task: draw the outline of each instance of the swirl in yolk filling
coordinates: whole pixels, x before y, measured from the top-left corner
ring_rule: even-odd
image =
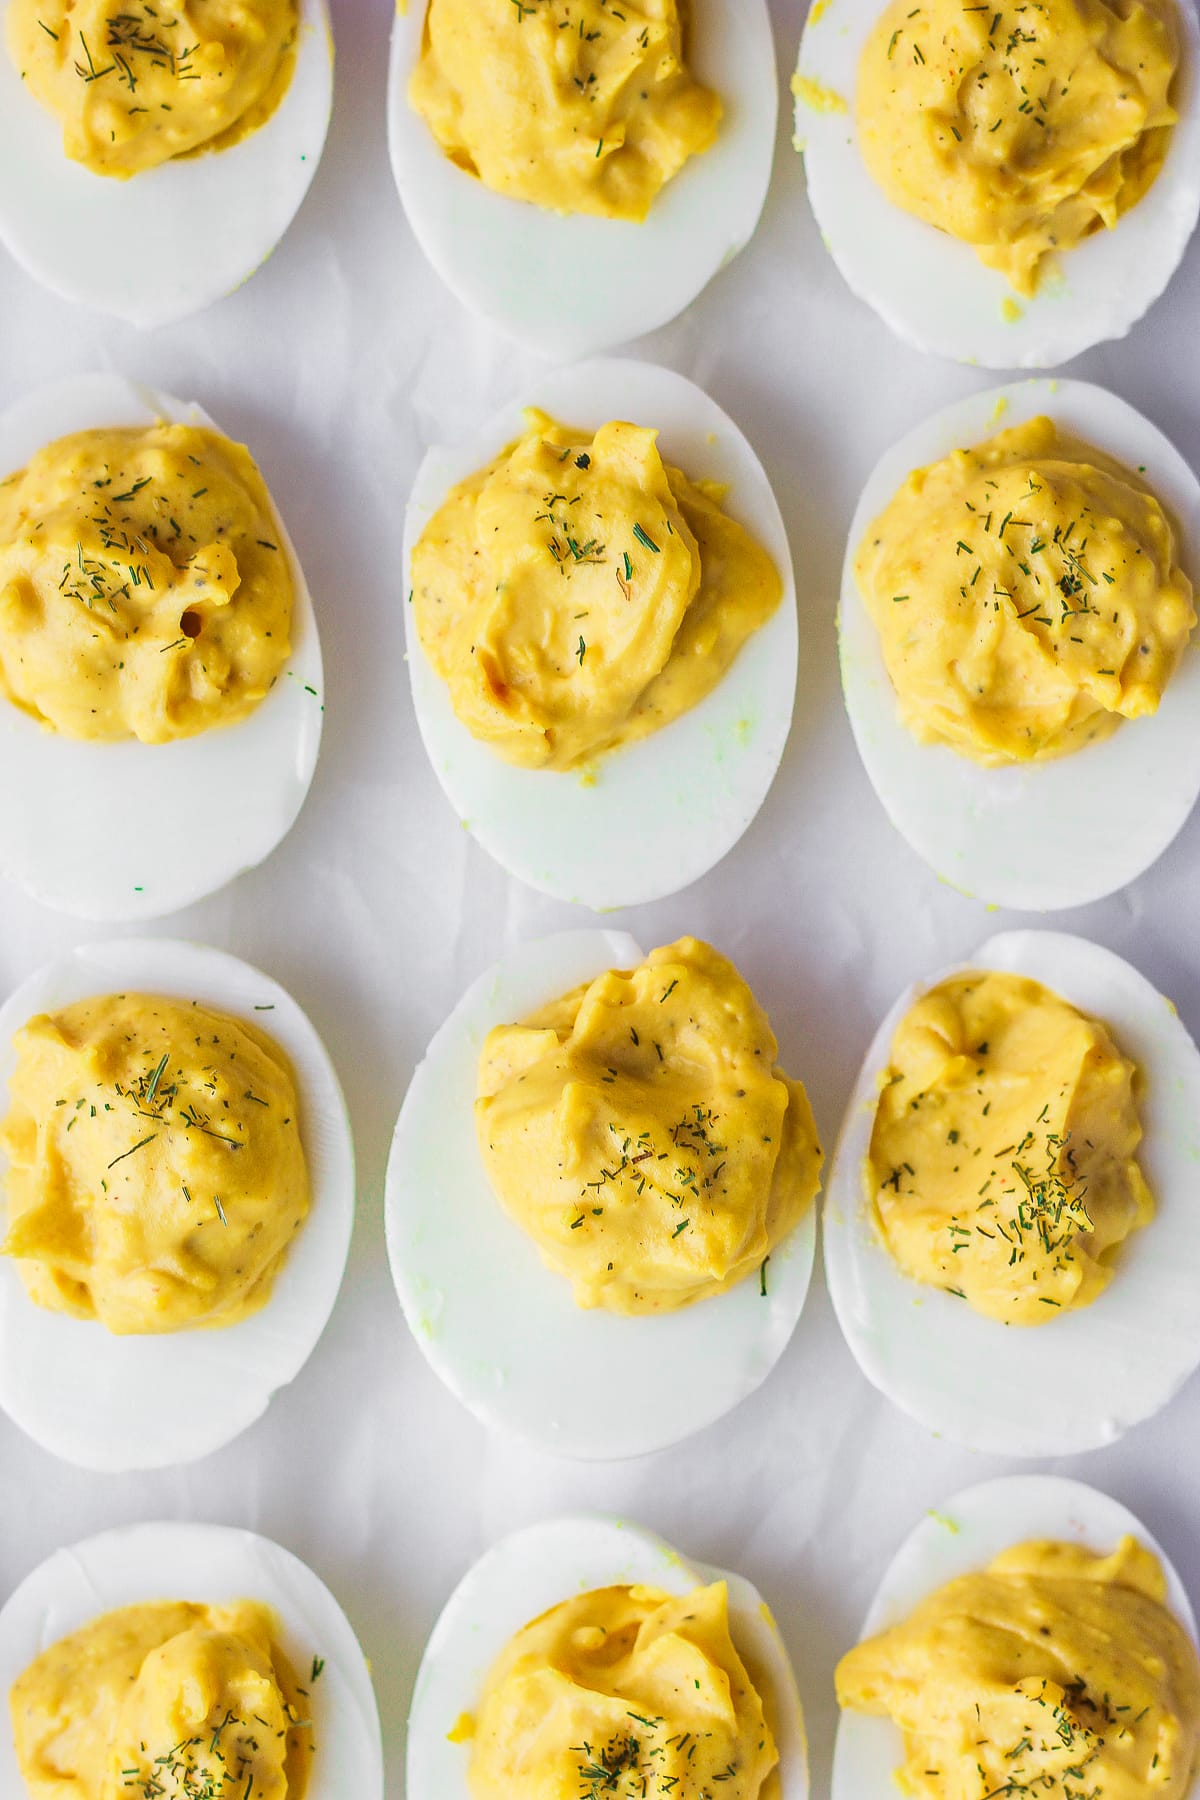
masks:
[[[1040,417],[912,473],[868,531],[855,556],[855,578],[876,628],[903,725],[921,742],[940,744],[986,766],[1059,757],[1110,734],[1121,721],[1154,714],[1188,641],[1196,619],[1191,581],[1176,560],[1176,531],[1142,478]]]
[[[1032,1542],[1007,1550],[982,1571],[955,1579],[922,1602],[905,1622],[851,1649],[836,1669],[838,1700],[845,1709],[891,1717],[903,1732],[905,1761],[896,1778],[911,1800],[980,1800],[1019,1793],[1060,1800],[1182,1800],[1189,1790],[1200,1750],[1200,1666],[1194,1644],[1165,1604],[1166,1586],[1161,1565],[1152,1553],[1126,1536],[1109,1556],[1070,1543]]]
[[[488,1674],[473,1725],[469,1785],[474,1800],[590,1800],[591,1795],[667,1796],[688,1800],[719,1794],[726,1800],[759,1800],[779,1760],[762,1702],[730,1637],[726,1584],[717,1582],[677,1598],[650,1587],[614,1587],[592,1591],[563,1602],[517,1632]]]
[[[976,1310],[1005,1323],[1035,1325],[1094,1301],[1113,1277],[1113,1256],[1120,1244],[1153,1215],[1153,1201],[1135,1157],[1142,1134],[1137,1107],[1140,1074],[1115,1044],[1108,1030],[1035,981],[1007,973],[983,972],[950,978],[920,998],[897,1027],[881,1086],[866,1165],[866,1185],[885,1244],[907,1275],[964,1297]]]
[[[278,1625],[268,1608],[251,1600],[218,1606],[164,1602],[131,1605],[103,1615],[45,1650],[12,1685],[10,1706],[17,1759],[31,1800],[210,1800],[303,1800],[313,1754],[306,1707],[296,1676],[276,1641]]]
[[[564,770],[653,733],[696,705],[721,680],[747,638],[774,613],[783,592],[779,574],[766,552],[721,506],[722,489],[693,481],[661,460],[654,431],[620,421],[604,425],[591,439],[530,411],[528,431],[489,465],[453,489],[422,533],[412,556],[413,602],[420,642],[464,726],[505,760],[529,768]]]
[[[410,99],[448,158],[496,192],[554,211],[641,221],[659,192],[691,156],[707,151],[715,139],[722,111],[719,97],[693,80],[685,64],[686,0],[527,0],[480,7],[475,0],[429,0],[420,59],[410,82]]]
[[[267,488],[247,450],[206,429],[176,423],[148,427],[87,430],[56,441],[38,451],[27,466],[0,483],[0,693],[57,733],[84,740],[136,739],[155,745],[240,721],[259,706],[287,664],[294,592]]]
[[[10,1110],[0,1129],[0,1144],[10,1163],[6,1176],[8,1228],[2,1252],[13,1257],[32,1300],[51,1310],[98,1321],[116,1335],[233,1324],[262,1307],[310,1204],[293,1074],[279,1047],[249,1024],[196,1005],[139,994],[91,998],[30,1020],[18,1033]]]
[[[1179,60],[1179,31],[1173,0],[1023,0],[964,6],[957,0],[891,0],[865,45],[859,69],[856,103],[860,145],[868,171],[892,203],[965,243],[1023,294],[1034,293],[1048,257],[1115,223],[1148,191],[1162,165],[1177,115],[1170,96]]]
[[[262,125],[278,105],[291,79],[298,22],[297,0],[9,0],[7,28],[10,57],[35,97],[61,121],[65,154],[97,175],[127,179],[179,156],[229,147]]]
[[[631,1315],[671,1310],[722,1292],[754,1271],[803,1217],[818,1190],[821,1154],[805,1090],[776,1067],[777,1044],[764,1011],[732,964],[709,946],[687,937],[628,971],[609,970],[518,1024],[498,1026],[484,1040],[475,1120],[485,1168],[504,1209],[531,1235],[548,1267],[570,1279],[577,1304]]]

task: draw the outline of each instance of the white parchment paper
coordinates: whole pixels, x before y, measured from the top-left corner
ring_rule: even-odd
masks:
[[[571,1466],[487,1436],[440,1386],[407,1336],[387,1272],[381,1216],[383,1162],[404,1086],[425,1043],[469,981],[516,940],[589,922],[588,915],[516,886],[474,846],[445,802],[418,744],[404,671],[402,509],[426,444],[470,428],[542,365],[463,312],[421,260],[387,170],[384,103],[390,0],[333,0],[339,74],[330,142],[309,198],[277,253],[243,290],[198,319],[147,336],[51,298],[0,259],[0,404],[59,372],[109,367],[198,401],[254,450],[298,545],[320,620],[327,684],[326,733],[312,794],[288,840],[257,872],[152,930],[203,939],[258,964],[294,992],[326,1040],[347,1091],[359,1148],[361,1211],[347,1279],[330,1326],[307,1368],[253,1429],[219,1455],[185,1471],[126,1478],[79,1473],[39,1452],[0,1418],[0,1598],[53,1548],[122,1521],[189,1516],[261,1530],[305,1558],[338,1594],[372,1659],[387,1743],[389,1800],[401,1800],[406,1705],[422,1645],[443,1602],[469,1562],[500,1533],[561,1510],[604,1507],[642,1520],[697,1559],[745,1571],[772,1604],[794,1658],[811,1728],[815,1796],[826,1795],[834,1720],[832,1664],[853,1639],[880,1571],[913,1521],[953,1491],[1011,1466],[954,1450],[905,1421],[861,1379],[836,1327],[819,1273],[794,1341],[766,1385],[734,1415],[678,1449],[633,1464]],[[769,1007],[786,1067],[805,1078],[827,1144],[874,1026],[903,984],[1028,916],[991,912],[941,885],[893,833],[860,768],[839,696],[833,624],[844,538],[862,480],[884,448],[926,412],[997,378],[909,352],[844,288],[812,225],[783,107],[772,196],[756,239],[681,320],[633,347],[705,385],[747,433],[773,478],[795,551],[803,645],[796,725],[780,775],[757,822],[727,861],[684,895],[604,920],[651,945],[694,930],[731,954]],[[1095,937],[1139,965],[1200,1035],[1200,819],[1194,819],[1159,865],[1120,896],[1052,922]],[[1046,1466],[1097,1483],[1143,1515],[1200,1599],[1200,1385],[1194,1379],[1168,1411],[1109,1450]],[[1113,386],[1200,464],[1200,240],[1166,295],[1127,341],[1078,358],[1071,372]],[[96,931],[0,890],[0,987],[5,993],[41,961]],[[804,11],[795,0],[771,0],[782,80],[793,63]]]

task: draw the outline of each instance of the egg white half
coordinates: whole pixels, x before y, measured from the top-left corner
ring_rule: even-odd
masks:
[[[870,177],[860,151],[854,107],[859,59],[883,7],[880,0],[830,0],[811,14],[800,48],[798,74],[844,100],[846,110],[819,110],[798,95],[795,112],[796,145],[804,154],[809,199],[826,246],[851,290],[875,310],[896,335],[918,349],[990,368],[1047,368],[1065,362],[1096,343],[1124,336],[1165,289],[1181,260],[1200,214],[1200,25],[1193,0],[1177,0],[1182,58],[1174,100],[1180,114],[1162,170],[1148,193],[1110,230],[1101,230],[1059,258],[1060,272],[1046,276],[1034,297],[1017,297],[1001,272],[984,267],[971,247],[893,205]],[[1017,302],[1018,316],[1005,318],[1007,300]]]
[[[1055,910],[1090,903],[1134,881],[1159,857],[1182,828],[1200,792],[1200,653],[1195,633],[1153,717],[1120,723],[1109,738],[1049,762],[983,768],[944,745],[921,745],[901,723],[878,637],[854,578],[854,559],[869,527],[912,471],[1046,412],[1059,425],[1144,475],[1176,527],[1176,557],[1200,588],[1200,481],[1174,447],[1149,421],[1108,390],[1078,381],[1040,378],[980,392],[929,417],[888,450],[870,475],[854,515],[845,559],[838,619],[842,686],[854,736],[868,775],[892,822],[916,852],[949,884],[983,901],[1026,910]]]
[[[1115,1441],[1125,1430],[1162,1409],[1200,1363],[1200,1321],[1194,1301],[1200,1279],[1200,1211],[1196,1204],[1196,1171],[1200,1163],[1200,1055],[1171,1003],[1123,959],[1082,938],[1046,931],[1016,931],[990,938],[967,963],[935,973],[904,991],[884,1020],[870,1047],[851,1097],[830,1170],[824,1219],[824,1264],[837,1317],[852,1352],[867,1378],[901,1409],[931,1431],[983,1453],[1022,1457],[1076,1454]],[[1155,1200],[1155,1217],[1119,1247],[1112,1282],[1090,1306],[1057,1315],[1039,1327],[1007,1326],[980,1314],[959,1298],[905,1276],[883,1243],[863,1181],[881,1072],[887,1067],[893,1032],[916,998],[953,974],[994,968],[1033,978],[1110,1028],[1120,1049],[1145,1076],[1137,1107],[1145,1131],[1137,1156]]]
[[[731,1634],[752,1678],[773,1704],[772,1724],[779,1752],[779,1800],[807,1800],[809,1789],[804,1715],[788,1655],[768,1607],[756,1589],[743,1577],[686,1560],[660,1537],[638,1525],[600,1515],[580,1514],[551,1520],[517,1532],[494,1546],[473,1566],[448,1601],[429,1640],[416,1682],[408,1726],[407,1787],[413,1796],[437,1796],[439,1800],[469,1800],[466,1776],[471,1744],[447,1741],[460,1716],[474,1712],[491,1664],[519,1629],[562,1601],[605,1586],[645,1584],[679,1596],[721,1578],[728,1582]]]
[[[12,1260],[0,1257],[0,1407],[41,1446],[77,1466],[112,1472],[163,1467],[195,1461],[229,1442],[262,1415],[276,1389],[294,1379],[324,1330],[340,1286],[352,1233],[355,1199],[353,1144],[341,1088],[327,1053],[306,1015],[284,989],[259,971],[224,952],[181,941],[128,939],[82,947],[45,966],[15,990],[0,1010],[0,1088],[6,1088],[16,1065],[12,1036],[29,1018],[97,994],[137,992],[198,1001],[263,1029],[292,1062],[300,1103],[300,1131],[309,1171],[310,1211],[286,1257],[265,1308],[232,1326],[144,1336],[115,1336],[100,1325],[40,1308],[29,1299]]]
[[[143,920],[175,911],[218,889],[265,858],[289,832],[315,773],[323,720],[322,655],[311,598],[292,542],[273,504],[273,529],[291,572],[294,590],[291,656],[274,689],[244,721],[167,744],[83,742],[49,730],[16,706],[0,698],[0,871],[47,906],[96,921]],[[161,419],[220,430],[201,408],[109,373],[73,377],[33,391],[0,414],[0,478],[23,467],[36,451],[61,436],[84,429],[150,425]]]
[[[159,328],[189,316],[239,287],[269,258],[304,199],[322,154],[332,104],[333,46],[326,0],[302,0],[293,78],[277,110],[258,131],[225,150],[170,161],[124,181],[96,175],[64,154],[59,121],[33,97],[0,41],[0,240],[30,276],[67,300],[81,302],[141,328]]]
[[[720,93],[725,110],[714,146],[688,163],[660,192],[643,224],[581,215],[563,216],[494,192],[449,160],[407,98],[408,81],[419,57],[426,11],[425,0],[412,0],[394,16],[389,75],[389,142],[393,171],[410,225],[428,259],[458,299],[504,332],[547,356],[559,359],[588,355],[656,329],[679,314],[743,248],[755,230],[770,181],[778,109],[777,76],[771,25],[765,0],[740,0],[735,8],[714,0],[694,0],[687,61],[696,80]]]
[[[423,1354],[444,1383],[483,1422],[570,1458],[601,1460],[639,1455],[676,1442],[720,1417],[760,1384],[782,1353],[794,1329],[808,1289],[815,1249],[815,1208],[771,1255],[764,1284],[753,1274],[725,1293],[667,1315],[628,1317],[576,1307],[568,1280],[546,1269],[532,1240],[504,1212],[490,1185],[477,1144],[473,1113],[480,1049],[492,1026],[513,1022],[609,968],[631,968],[644,958],[635,940],[622,933],[594,930],[559,934],[519,946],[472,985],[435,1036],[410,1085],[395,1131],[387,1172],[386,1225],[392,1273],[407,1321]]]
[[[945,1583],[977,1571],[1010,1547],[1038,1539],[1080,1544],[1103,1553],[1111,1551],[1123,1535],[1130,1534],[1160,1559],[1167,1579],[1169,1608],[1195,1640],[1196,1626],[1187,1595],[1170,1560],[1139,1519],[1117,1501],[1083,1483],[1044,1475],[1006,1477],[974,1486],[949,1499],[935,1512],[927,1513],[905,1541],[884,1575],[859,1635],[860,1640],[901,1623],[917,1605]],[[904,1761],[902,1734],[890,1719],[844,1711],[841,1717],[835,1748],[831,1800],[891,1800],[897,1792],[893,1773]]]
[[[798,658],[798,632],[792,558],[783,522],[765,471],[744,436],[717,404],[686,378],[650,363],[603,359],[547,373],[460,446],[430,448],[418,472],[406,513],[404,555],[407,571],[417,539],[452,487],[492,460],[524,431],[523,407],[539,407],[560,422],[592,431],[616,418],[658,429],[661,454],[690,477],[728,484],[724,505],[770,554],[783,582],[783,595],[773,617],[744,644],[726,675],[701,702],[665,728],[596,761],[589,772],[533,770],[510,766],[470,733],[454,714],[446,684],[433,671],[419,642],[411,606],[407,613],[408,660],[415,710],[426,750],[443,790],[473,836],[510,873],[542,892],[600,910],[636,904],[679,891],[710,870],[741,837],[760,808],[780,763],[791,722]]]
[[[164,1600],[216,1604],[255,1599],[275,1610],[281,1625],[279,1644],[307,1692],[315,1749],[306,1800],[383,1800],[383,1766],[379,1719],[368,1667],[351,1625],[329,1589],[302,1561],[274,1542],[246,1530],[192,1523],[162,1522],[117,1528],[56,1552],[27,1577],[0,1612],[0,1693],[4,1693],[41,1651],[105,1613],[132,1604]],[[5,1710],[6,1727],[0,1731],[0,1791],[14,1797],[25,1791]],[[324,1660],[315,1681],[308,1672]]]

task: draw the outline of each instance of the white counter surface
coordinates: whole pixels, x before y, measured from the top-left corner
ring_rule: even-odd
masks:
[[[323,1034],[348,1092],[361,1166],[360,1218],[346,1281],[330,1326],[305,1371],[246,1435],[199,1466],[144,1477],[96,1477],[55,1462],[0,1418],[0,1598],[54,1547],[123,1521],[187,1516],[254,1527],[306,1558],[341,1598],[372,1660],[388,1750],[388,1797],[400,1800],[407,1701],[423,1642],[453,1584],[485,1546],[509,1529],[566,1509],[602,1508],[640,1519],[704,1562],[742,1569],[769,1597],[790,1646],[810,1718],[815,1796],[826,1796],[834,1725],[832,1665],[852,1640],[884,1563],[918,1516],[964,1485],[1013,1466],[963,1453],[907,1422],[865,1383],[840,1337],[819,1273],[795,1338],[768,1383],[736,1413],[678,1449],[626,1465],[565,1465],[485,1434],[436,1381],[404,1328],[385,1262],[381,1192],[388,1141],[406,1081],[427,1040],[468,982],[515,941],[589,920],[512,882],[475,846],[445,802],[418,743],[403,660],[401,532],[404,498],[425,445],[493,411],[539,365],[452,302],[413,244],[387,169],[384,116],[389,0],[332,0],[340,66],[331,139],[308,201],[275,256],[242,291],[191,322],[146,336],[41,293],[0,253],[0,405],[57,371],[113,368],[198,401],[256,453],[297,543],[321,622],[327,681],[325,740],[311,797],[288,841],[256,873],[151,930],[205,940],[259,964],[293,991]],[[691,930],[731,953],[769,1008],[786,1067],[806,1080],[827,1145],[875,1024],[903,984],[1028,916],[991,911],[943,886],[893,832],[861,769],[841,705],[833,615],[846,531],[862,481],[881,451],[926,412],[998,377],[906,351],[844,287],[813,228],[784,106],[773,187],[757,238],[681,319],[633,347],[701,382],[744,429],[771,473],[792,540],[801,610],[801,671],[795,728],[774,790],[742,844],[708,878],[674,899],[609,918],[649,946]],[[1142,968],[1200,1035],[1200,818],[1194,818],[1158,866],[1116,898],[1046,922],[1093,936]],[[1141,1514],[1200,1599],[1200,1383],[1193,1379],[1171,1409],[1109,1450],[1043,1466],[1097,1483]],[[1109,385],[1148,414],[1200,467],[1200,238],[1168,292],[1128,340],[1080,357],[1070,372]],[[0,891],[0,990],[96,931]],[[794,61],[803,10],[791,0],[771,0],[782,76]]]

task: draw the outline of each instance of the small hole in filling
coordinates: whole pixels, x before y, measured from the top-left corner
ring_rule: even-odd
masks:
[[[197,638],[200,634],[202,627],[202,619],[200,614],[192,609],[183,611],[180,621],[180,631],[191,640]]]

